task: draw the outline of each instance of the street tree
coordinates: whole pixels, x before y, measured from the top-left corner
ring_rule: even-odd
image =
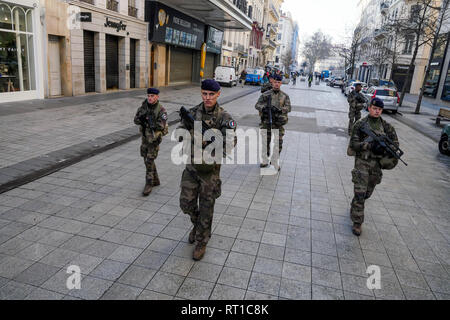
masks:
[[[309,65],[310,72],[313,72],[314,67],[317,62],[325,59],[329,57],[331,53],[332,46],[330,36],[324,35],[321,31],[317,31],[308,39],[304,45],[302,52]]]
[[[282,64],[286,67],[286,73],[289,69],[290,70],[291,65],[294,63],[294,59],[291,50],[287,50],[287,52],[283,55],[281,56],[281,60]]]
[[[420,113],[421,104],[423,97],[424,93],[424,89],[430,69],[434,53],[438,47],[442,46],[444,41],[446,41],[445,36],[444,38],[439,36],[443,25],[448,20],[450,16],[449,5],[450,0],[444,0],[441,7],[436,29],[434,34],[432,46],[429,61],[426,69],[427,71],[425,75],[423,80],[415,110],[415,113],[418,114]]]
[[[416,4],[413,5],[410,12],[403,12],[398,19],[397,24],[400,35],[404,37],[405,45],[413,48],[412,58],[409,65],[405,82],[401,93],[399,106],[402,106],[406,91],[410,84],[413,70],[419,49],[427,45],[431,47],[436,34],[437,22],[439,20],[440,4],[440,0],[416,0]]]
[[[343,43],[333,46],[332,50],[340,57],[344,58],[345,70],[349,69],[347,74],[353,77],[357,56],[361,44],[362,36],[361,28],[357,27],[354,31],[352,37],[348,37],[346,43]]]

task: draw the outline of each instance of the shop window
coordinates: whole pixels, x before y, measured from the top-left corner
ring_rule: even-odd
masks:
[[[32,29],[32,9],[26,9],[19,6],[12,7],[6,4],[0,4],[0,92],[9,92],[35,90],[34,50]]]
[[[446,79],[445,82],[441,99],[446,101],[450,101],[450,68],[449,66],[447,73]]]
[[[11,10],[9,6],[5,4],[0,4],[0,29],[4,29],[11,30],[13,29],[12,24],[12,14]]]

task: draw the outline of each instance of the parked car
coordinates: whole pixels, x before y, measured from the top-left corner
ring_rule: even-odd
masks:
[[[339,77],[337,77],[330,83],[330,87],[341,87],[343,84],[343,79]]]
[[[448,124],[444,126],[444,127],[441,134],[441,138],[439,142],[439,149],[440,153],[450,156],[450,124]]]
[[[370,87],[386,87],[391,88],[397,90],[397,87],[394,81],[391,80],[374,78],[369,80],[368,85]]]
[[[354,84],[357,83],[361,83],[362,85],[362,93],[366,93],[364,92],[367,91],[367,84],[363,82],[357,81],[351,81],[353,82],[349,82],[349,84],[345,89],[345,96],[347,96],[355,89]]]
[[[341,86],[341,91],[344,95],[346,90],[346,89],[349,85],[350,83],[356,81],[353,79],[349,79],[345,80],[342,87]]]
[[[299,77],[301,82],[306,82],[307,78],[306,76],[302,75]]]
[[[367,92],[365,95],[369,102],[369,104],[371,100],[376,97],[380,99],[384,102],[384,110],[390,110],[393,114],[397,113],[398,109],[398,106],[400,98],[398,93],[396,89],[384,87],[372,87],[367,90]]]
[[[215,70],[214,77],[215,80],[221,84],[228,85],[229,87],[236,86],[238,82],[238,78],[236,74],[236,69],[235,71],[234,67],[228,66],[217,66]]]

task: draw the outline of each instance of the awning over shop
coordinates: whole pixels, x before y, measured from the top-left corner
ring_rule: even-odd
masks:
[[[159,2],[173,8],[201,21],[206,24],[222,30],[233,30],[252,31],[252,20],[244,12],[231,2],[224,0],[191,0],[188,2],[184,0],[160,0]],[[153,1],[147,0],[147,1],[151,2]]]

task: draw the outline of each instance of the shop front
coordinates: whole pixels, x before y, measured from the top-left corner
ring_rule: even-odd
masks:
[[[444,34],[439,36],[437,45],[435,50],[433,54],[429,69],[426,75],[426,79],[424,89],[424,95],[429,97],[436,98],[438,92],[441,76],[446,54],[448,43],[448,34]]]
[[[118,12],[90,6],[80,3],[80,28],[73,28],[70,33],[71,41],[73,95],[78,95],[93,92],[106,92],[110,90],[126,90],[132,88],[145,88],[147,84],[147,26],[143,19],[127,15],[123,12]]]
[[[402,65],[398,64],[393,66],[393,72],[392,79],[395,83],[399,92],[401,92],[402,91],[407,79],[409,65]],[[406,88],[406,92],[409,93],[411,88],[412,81],[415,69],[415,65],[410,76],[409,86]]]
[[[191,17],[161,3],[157,2],[146,2],[146,19],[149,23],[149,38],[150,44],[154,53],[151,59],[155,61],[152,65],[150,78],[155,86],[188,84],[200,80],[200,51],[202,46],[205,41],[205,24]]]
[[[43,57],[41,53],[42,41],[42,32],[40,26],[40,6],[39,1],[19,0],[21,1],[12,0],[10,1],[0,1],[0,102],[5,102],[44,98],[43,77]]]

